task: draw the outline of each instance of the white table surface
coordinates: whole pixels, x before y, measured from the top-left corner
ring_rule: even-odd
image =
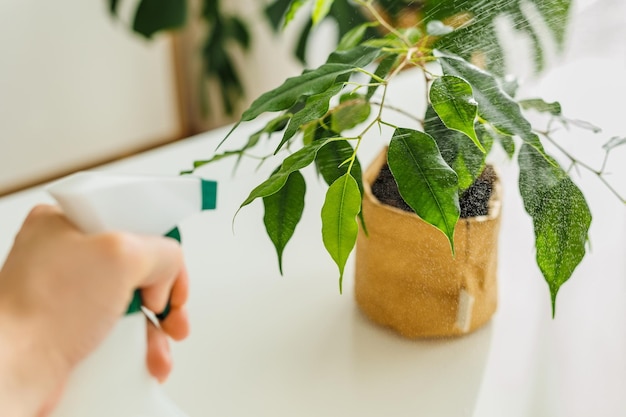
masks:
[[[408,341],[368,322],[355,305],[352,288],[353,264],[348,261],[343,296],[337,293],[337,271],[321,244],[319,212],[325,189],[309,169],[307,201],[304,217],[285,253],[285,277],[279,275],[274,250],[262,227],[262,205],[258,202],[243,210],[237,218],[234,236],[231,229],[232,214],[258,180],[253,177],[254,163],[245,163],[235,176],[231,176],[232,162],[223,161],[199,170],[204,177],[219,180],[218,209],[184,221],[181,228],[192,284],[190,311],[193,330],[190,339],[174,346],[175,369],[165,388],[190,416],[360,416],[541,417],[626,416],[626,210],[593,176],[574,178],[586,194],[594,217],[591,229],[592,250],[559,293],[556,320],[551,320],[548,289],[534,261],[532,226],[518,196],[515,164],[499,163],[505,189],[499,263],[499,308],[491,324],[469,336],[451,340]],[[624,125],[626,82],[617,77],[626,73],[626,48],[623,54],[575,60],[547,75],[539,85],[549,98],[560,97],[567,113],[605,126],[602,136],[563,132],[562,138],[570,149],[598,166],[602,158],[596,147],[613,135],[626,133]],[[175,174],[194,160],[210,156],[226,129],[211,132],[102,168],[123,173]],[[0,199],[0,261],[5,256],[24,217],[33,204],[52,201],[39,187]],[[626,148],[616,150],[611,163],[612,181],[626,193]],[[371,135],[363,147],[362,163],[366,164],[383,145],[383,139]],[[404,105],[414,102],[410,81],[390,96],[393,103]],[[259,123],[248,123],[236,133],[241,137],[258,129]],[[590,83],[588,71],[603,68]],[[271,163],[260,170],[266,175],[275,167]],[[505,159],[496,155],[496,163]]]

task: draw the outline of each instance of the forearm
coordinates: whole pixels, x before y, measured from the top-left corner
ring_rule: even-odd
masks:
[[[15,325],[14,319],[0,309],[0,417],[36,417],[46,400],[54,390],[56,383],[52,366],[46,359],[46,353],[42,346],[37,344],[32,337],[32,331]]]

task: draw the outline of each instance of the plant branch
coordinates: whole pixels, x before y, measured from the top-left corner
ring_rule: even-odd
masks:
[[[604,175],[604,171],[606,160],[608,156],[606,155],[601,169],[597,170],[592,167],[584,162],[578,159],[572,155],[549,135],[548,132],[538,131],[536,132],[540,134],[561,152],[564,156],[568,158],[574,167],[579,166],[583,168],[597,176],[602,183],[624,204],[626,204],[626,199],[620,195],[620,194],[606,179]]]
[[[373,4],[371,0],[356,0],[356,3],[366,8],[372,15],[383,27],[403,41],[408,47],[412,46],[408,38],[403,34],[386,21],[380,14],[376,8]]]
[[[386,108],[404,115],[419,123],[423,128],[424,124],[424,120],[419,118],[418,117],[403,109],[398,107],[387,104],[384,104],[380,102],[374,101],[370,101],[371,104],[378,106],[383,106]]]

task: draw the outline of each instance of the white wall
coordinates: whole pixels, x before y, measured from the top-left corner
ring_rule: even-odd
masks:
[[[180,131],[170,39],[162,37],[152,44],[132,35],[124,23],[110,19],[104,0],[63,0],[51,1],[29,0],[1,0],[0,5],[0,193],[5,190],[156,143],[178,135]]]
[[[292,54],[302,25],[310,17],[305,6],[286,30],[278,34],[274,33],[263,14],[263,10],[268,0],[233,0],[220,2],[224,13],[235,14],[247,24],[251,35],[251,49],[245,52],[233,43],[230,52],[234,57],[246,95],[237,108],[234,115],[228,116],[221,109],[221,98],[215,83],[208,82],[205,90],[201,90],[200,84],[202,65],[200,52],[204,42],[206,28],[203,22],[196,16],[201,12],[202,0],[190,0],[192,17],[187,28],[179,39],[179,46],[183,60],[183,71],[186,82],[186,104],[192,124],[196,130],[203,130],[235,121],[254,99],[271,88],[278,86],[288,77],[299,74],[302,70],[302,66]],[[323,63],[336,44],[337,32],[334,26],[324,21],[319,27],[313,30],[313,41],[308,50],[307,59],[310,66],[317,66]],[[211,114],[203,115],[199,105],[202,92],[210,104]]]

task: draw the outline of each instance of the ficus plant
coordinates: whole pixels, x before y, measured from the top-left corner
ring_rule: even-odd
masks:
[[[436,48],[446,36],[455,36],[455,31],[441,23],[428,32],[419,27],[396,28],[383,18],[370,0],[357,0],[359,4],[371,13],[375,20],[356,27],[344,35],[337,48],[323,65],[291,78],[254,101],[225,139],[243,122],[253,120],[265,113],[279,113],[240,148],[219,153],[210,159],[195,162],[195,168],[229,156],[244,157],[266,137],[275,142],[274,152],[262,159],[280,158],[280,163],[271,175],[250,192],[241,208],[260,198],[265,206],[264,222],[267,232],[277,251],[279,266],[282,273],[282,254],[302,215],[306,186],[301,170],[314,165],[328,186],[321,214],[323,243],[338,267],[340,290],[346,262],[355,245],[359,220],[366,231],[367,221],[361,214],[363,188],[358,151],[367,134],[375,128],[385,126],[393,131],[389,139],[387,161],[401,196],[419,217],[440,231],[450,243],[450,250],[454,253],[454,230],[460,215],[459,196],[479,177],[486,165],[486,156],[498,143],[519,166],[519,191],[534,227],[537,263],[549,287],[553,310],[558,290],[570,277],[584,256],[592,216],[584,196],[563,167],[544,149],[544,142],[551,142],[575,165],[591,170],[617,195],[603,175],[605,164],[599,171],[574,158],[552,138],[551,129],[555,123],[567,125],[575,123],[562,115],[561,105],[536,98],[523,100],[514,98],[515,89],[492,72],[477,67],[462,57]],[[386,101],[388,87],[405,68],[426,80],[427,111],[417,114],[388,105]],[[547,128],[539,129],[532,126],[524,113],[529,109],[547,114],[552,120]],[[421,129],[395,125],[389,121],[388,112],[400,112],[416,121]],[[367,28],[373,25],[385,27],[387,34],[374,38],[363,39]],[[614,138],[605,145],[607,158],[611,148],[624,143],[626,139]],[[330,1],[318,2],[328,9]],[[313,13],[324,13],[315,7]]]

